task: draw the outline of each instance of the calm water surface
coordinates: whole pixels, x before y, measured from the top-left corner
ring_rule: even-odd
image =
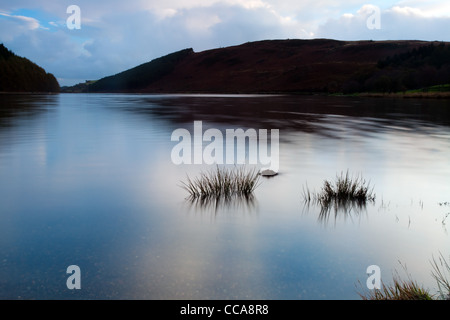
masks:
[[[411,277],[434,292],[436,285],[432,277],[430,260],[440,254],[450,256],[450,205],[443,204],[450,201],[450,102],[442,100],[398,100],[342,97],[215,95],[138,95],[63,94],[59,95],[0,95],[0,299],[359,299],[360,283],[365,287],[367,266],[379,265],[384,283],[389,283],[394,273]],[[210,168],[206,165],[175,165],[171,159],[173,129],[184,128],[192,131],[195,120],[203,122],[204,128],[233,129],[280,129],[280,175],[262,180],[251,201],[237,200],[228,203],[191,203],[179,182]],[[373,185],[376,201],[364,207],[335,208],[324,213],[319,205],[304,203],[302,193],[305,187],[319,191],[325,179],[334,180],[336,175],[348,171],[352,174],[360,174]],[[69,290],[66,285],[68,265],[78,265],[81,270],[81,290]]]

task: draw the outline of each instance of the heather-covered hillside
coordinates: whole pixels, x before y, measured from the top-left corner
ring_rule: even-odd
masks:
[[[282,93],[321,92],[325,93],[384,92],[399,91],[446,83],[450,83],[450,47],[448,43],[419,41],[342,41],[322,39],[312,40],[269,40],[245,43],[241,45],[196,52],[191,49],[182,50],[154,60],[112,76],[104,78],[83,87],[83,92],[128,92],[151,93]]]

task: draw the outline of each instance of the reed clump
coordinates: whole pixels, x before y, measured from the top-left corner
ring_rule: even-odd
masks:
[[[382,288],[373,290],[366,294],[359,294],[363,300],[433,300],[433,296],[431,295],[429,291],[420,286],[414,281],[410,279],[406,280],[395,278],[392,284],[388,285],[382,284]]]
[[[256,169],[252,170],[247,169],[244,167],[237,167],[229,168],[216,166],[217,169],[199,173],[201,174],[197,177],[192,179],[187,175],[187,181],[182,181],[182,186],[190,195],[191,199],[220,198],[230,198],[234,196],[250,196],[259,184],[260,177]]]
[[[365,181],[361,176],[351,177],[348,172],[342,174],[336,177],[334,184],[326,179],[320,192],[311,192],[307,187],[303,194],[305,201],[315,201],[324,206],[329,206],[330,203],[344,204],[348,202],[366,203],[366,202],[375,200],[375,195],[373,192],[373,188],[370,187],[370,183]]]
[[[450,262],[446,260],[441,252],[440,255],[437,259],[433,257],[433,261],[431,263],[433,268],[432,273],[433,278],[436,280],[439,294],[439,298],[443,300],[450,300]]]
[[[432,277],[436,280],[438,289],[436,294],[431,294],[429,290],[425,289],[421,286],[408,275],[407,280],[401,280],[398,274],[393,278],[393,283],[389,285],[382,284],[381,288],[358,293],[363,300],[450,300],[450,262],[445,259],[444,255],[441,252],[440,255],[437,259],[433,257],[431,264],[432,266]]]

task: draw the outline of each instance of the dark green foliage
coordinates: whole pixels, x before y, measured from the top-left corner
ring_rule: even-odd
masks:
[[[0,92],[59,92],[59,85],[56,79],[52,74],[48,73],[42,68],[25,58],[16,55],[5,47],[3,44],[0,44]]]
[[[5,59],[5,60],[15,56],[13,52],[8,49],[2,44],[0,44],[0,59]]]
[[[378,67],[381,69],[391,66],[392,67],[398,67],[417,68],[426,65],[432,66],[436,68],[440,68],[444,65],[450,63],[450,46],[441,43],[437,45],[433,43],[429,44],[429,45],[414,49],[402,54],[396,55],[387,58],[378,62]]]
[[[127,91],[131,91],[141,89],[160,79],[171,72],[180,61],[193,52],[193,49],[186,49],[164,56],[112,76],[105,77],[90,85],[89,86],[89,92],[104,92]]]
[[[397,54],[378,61],[377,67],[369,73],[361,73],[356,75],[342,86],[342,91],[347,94],[359,92],[380,92],[387,93],[418,89],[436,85],[440,85],[450,83],[450,45],[443,43],[436,44],[431,42],[431,44],[417,48],[401,54]]]

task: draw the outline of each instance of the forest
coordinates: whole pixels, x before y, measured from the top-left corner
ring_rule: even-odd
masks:
[[[56,93],[60,91],[60,87],[58,82],[54,75],[46,72],[43,68],[32,62],[26,58],[20,57],[15,54],[2,44],[0,44],[0,92],[47,92]]]
[[[430,44],[417,48],[379,60],[376,67],[360,71],[348,81],[343,84],[342,89],[343,93],[374,92],[392,93],[425,88],[438,85],[450,84],[450,46],[443,43],[430,43]]]

